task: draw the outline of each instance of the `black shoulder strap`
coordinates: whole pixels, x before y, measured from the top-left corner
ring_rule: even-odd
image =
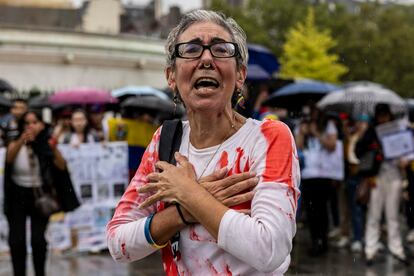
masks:
[[[168,120],[164,121],[162,128],[160,137],[159,150],[159,161],[166,161],[174,165],[177,163],[174,157],[174,153],[178,151],[180,147],[181,143],[182,131],[183,133],[181,120],[177,119],[172,120]]]

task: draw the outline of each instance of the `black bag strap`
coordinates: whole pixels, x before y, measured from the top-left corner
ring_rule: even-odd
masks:
[[[178,151],[180,147],[181,143],[182,133],[183,133],[182,124],[181,120],[177,119],[172,120],[167,120],[163,123],[161,131],[159,147],[159,160],[168,162],[171,164],[176,165],[176,161],[174,157],[174,153]]]
[[[179,119],[169,120],[164,121],[161,131],[160,137],[159,148],[159,161],[166,161],[171,164],[176,165],[176,161],[174,157],[174,153],[178,151],[180,147],[183,130],[182,129],[182,122]],[[177,261],[180,255],[179,248],[180,233],[179,231],[170,239],[171,252],[175,261]]]

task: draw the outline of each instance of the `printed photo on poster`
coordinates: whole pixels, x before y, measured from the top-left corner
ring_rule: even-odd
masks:
[[[125,184],[123,183],[115,183],[113,186],[113,193],[114,197],[120,197],[124,194],[125,190]]]

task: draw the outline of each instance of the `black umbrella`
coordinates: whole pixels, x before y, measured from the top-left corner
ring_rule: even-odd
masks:
[[[12,105],[12,101],[5,97],[0,95],[0,106],[5,107],[11,107]]]
[[[40,108],[49,107],[50,105],[48,101],[48,96],[44,95],[39,95],[34,97],[33,97],[28,100],[28,103],[29,107],[37,109],[38,108]]]
[[[158,97],[154,96],[137,96],[133,97],[130,97],[120,104],[122,108],[134,108],[138,110],[147,111],[147,110],[151,111],[155,111],[161,113],[173,115],[175,113],[176,115],[183,114],[183,109],[179,104],[176,108],[173,102],[174,101],[162,99]]]
[[[49,95],[40,95],[32,97],[28,101],[28,106],[33,109],[40,109],[49,107],[50,108],[55,109],[59,109],[69,105],[67,104],[51,104],[49,101]]]
[[[8,82],[2,79],[0,79],[0,92],[14,92],[15,90]]]
[[[307,104],[311,101],[315,102],[320,99],[327,94],[332,92],[338,89],[339,87],[330,83],[307,79],[300,79],[281,88],[272,93],[266,100],[263,105],[265,105],[290,109],[298,109]]]

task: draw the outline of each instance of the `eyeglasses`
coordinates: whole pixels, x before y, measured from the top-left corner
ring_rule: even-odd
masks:
[[[239,54],[238,45],[232,42],[219,42],[213,43],[209,45],[203,45],[198,43],[188,42],[183,43],[179,43],[175,45],[175,51],[173,57],[177,57],[189,59],[193,59],[201,57],[205,49],[208,49],[213,57],[220,58],[229,58],[237,56]]]

